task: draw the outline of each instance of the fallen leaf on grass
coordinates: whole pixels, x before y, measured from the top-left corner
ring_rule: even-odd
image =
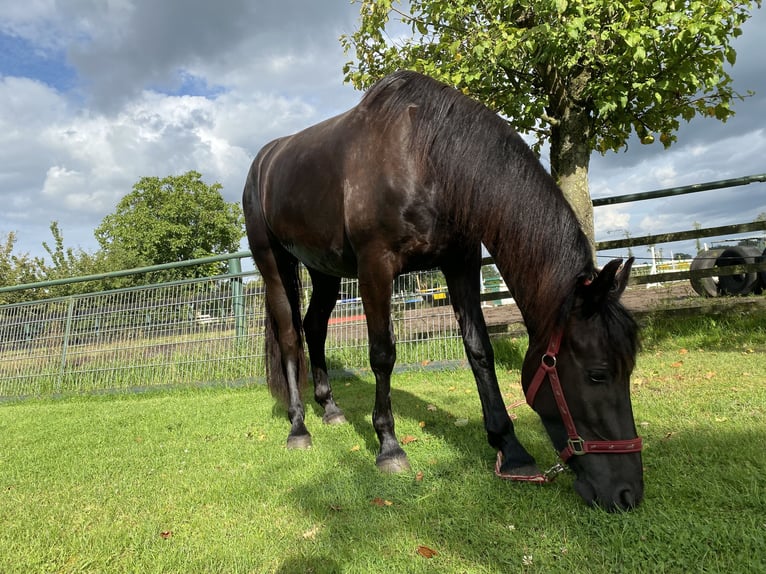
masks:
[[[173,531],[169,530],[164,531],[160,532],[160,537],[163,539],[168,539],[172,537],[173,535]]]
[[[416,473],[415,478],[416,482],[420,482],[423,480],[424,476],[424,475],[422,471],[420,471]]]
[[[673,437],[676,433],[672,431],[671,432],[667,432],[664,437],[664,440],[667,440]]]
[[[423,557],[428,558],[432,558],[438,554],[435,550],[426,546],[420,545],[417,549],[418,554]]]
[[[371,500],[370,504],[380,507],[392,506],[393,502],[389,500],[383,499],[379,497],[375,497],[375,498]]]
[[[457,419],[454,421],[454,425],[460,427],[468,425],[469,421],[468,419]]]
[[[428,411],[432,411],[432,412],[437,410],[437,407],[435,406],[436,405],[430,404],[426,407]]]
[[[682,366],[683,366],[683,361],[679,361],[672,363],[670,366],[674,368],[678,368]]]
[[[419,421],[419,423],[418,424],[421,429],[426,427],[426,422],[424,421]]]
[[[689,353],[689,351],[687,349],[683,348],[679,350],[679,354],[684,355]]]
[[[405,435],[400,441],[401,445],[406,445],[410,443],[414,442],[418,440],[416,436],[410,435]]]
[[[310,529],[306,531],[302,534],[302,537],[307,540],[313,540],[317,537],[316,536],[319,531],[319,526],[314,525],[311,529]]]
[[[360,450],[360,445],[357,444],[352,447],[351,446],[350,452],[356,452]]]

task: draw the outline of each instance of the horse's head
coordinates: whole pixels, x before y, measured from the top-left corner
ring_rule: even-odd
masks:
[[[586,502],[610,510],[625,510],[635,507],[643,499],[643,469],[640,451],[642,442],[637,437],[630,396],[630,378],[635,362],[638,344],[637,325],[618,300],[626,286],[633,259],[631,257],[620,271],[621,260],[610,261],[593,280],[583,281],[578,285],[571,311],[563,327],[546,340],[531,340],[521,375],[527,399],[541,418],[555,447],[576,474],[575,489]],[[557,386],[561,390],[557,401]]]

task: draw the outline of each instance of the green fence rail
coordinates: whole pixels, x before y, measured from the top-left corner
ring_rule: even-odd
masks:
[[[194,384],[223,383],[243,384],[263,379],[265,373],[262,353],[263,289],[256,271],[242,271],[242,260],[250,257],[249,250],[190,261],[23,285],[0,287],[0,294],[31,289],[38,294],[56,286],[153,273],[176,268],[228,262],[228,271],[225,275],[105,291],[0,305],[0,399]],[[409,274],[396,280],[392,307],[399,365],[409,365],[464,361],[464,355],[457,324],[437,271]],[[342,280],[341,296],[330,320],[327,343],[330,368],[367,368],[367,329],[355,280]],[[766,174],[594,201],[594,205],[633,201],[766,181]],[[507,304],[511,296],[500,279],[488,279],[482,299],[487,305]],[[672,240],[665,236],[653,236],[617,242],[601,242],[599,249]],[[688,278],[688,272],[640,277],[636,282],[676,281]],[[727,232],[728,228],[694,230],[700,236]],[[304,273],[304,304],[308,301],[311,287],[308,273]],[[764,221],[744,226],[749,230],[764,230]],[[752,271],[733,266],[729,272]],[[721,274],[720,268],[706,271]]]
[[[228,261],[229,272],[224,275],[74,295],[0,306],[0,399],[139,389],[173,385],[186,385],[216,383],[245,384],[264,379],[263,354],[263,289],[257,271],[242,271],[242,260],[250,255],[244,252],[152,267],[2,288],[5,292],[26,289],[44,289],[73,282],[100,281],[118,276],[152,273],[161,270]],[[424,272],[399,279],[400,292],[394,297],[393,312],[400,364],[462,361],[463,351],[456,322],[443,289],[426,289],[438,282],[435,272]],[[327,343],[329,363],[333,368],[366,368],[368,352],[366,324],[356,281],[343,279],[341,289],[342,295],[330,320]],[[310,295],[310,277],[304,272],[304,310]]]

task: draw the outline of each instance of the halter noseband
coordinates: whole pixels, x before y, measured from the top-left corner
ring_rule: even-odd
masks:
[[[542,357],[540,365],[526,393],[526,401],[532,408],[536,396],[546,377],[549,379],[556,403],[568,435],[567,446],[558,453],[563,462],[567,462],[574,454],[578,456],[592,453],[606,453],[619,454],[639,452],[642,450],[642,437],[636,437],[635,439],[606,441],[602,440],[585,440],[578,434],[561,386],[556,367],[557,359],[562,336],[562,330],[558,329],[552,335],[545,353]]]

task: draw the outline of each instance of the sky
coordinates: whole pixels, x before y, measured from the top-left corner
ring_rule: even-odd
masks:
[[[354,106],[362,95],[343,81],[342,65],[351,58],[343,52],[338,38],[355,30],[360,5],[344,0],[162,0],[27,0],[23,2],[0,0],[0,240],[13,231],[17,238],[15,252],[43,256],[42,241],[51,242],[50,223],[57,220],[66,246],[91,252],[99,249],[93,231],[141,177],[175,175],[196,169],[208,184],[221,183],[225,200],[240,202],[244,179],[254,155],[270,139],[292,133]],[[632,139],[626,152],[593,155],[590,167],[591,194],[595,198],[766,173],[766,76],[762,59],[766,51],[766,12],[757,9],[734,44],[739,59],[731,71],[737,91],[755,90],[756,95],[734,105],[738,114],[727,122],[698,118],[680,128],[677,144],[667,151],[658,143],[647,147]],[[647,202],[621,204],[595,209],[596,239],[603,240],[692,229],[695,222],[707,227],[751,221],[766,210],[766,184],[761,184]],[[664,257],[673,252],[695,253],[693,243],[662,245]],[[649,256],[645,246],[632,250],[640,260]]]

